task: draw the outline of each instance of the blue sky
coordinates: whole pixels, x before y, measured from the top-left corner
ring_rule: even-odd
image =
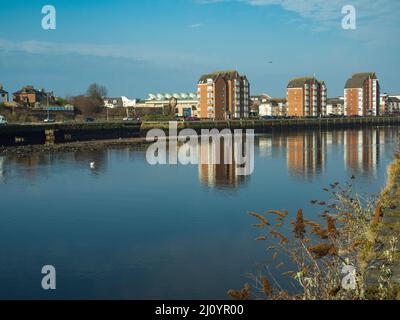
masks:
[[[201,74],[223,69],[237,69],[247,75],[252,85],[252,95],[265,92],[275,96],[284,96],[288,80],[293,77],[317,74],[318,78],[327,82],[329,97],[343,94],[344,81],[354,72],[373,71],[378,73],[383,91],[400,93],[399,71],[400,33],[400,20],[397,16],[400,8],[400,0],[343,0],[331,1],[309,0],[146,0],[140,1],[118,0],[111,1],[97,0],[62,0],[32,1],[15,0],[2,3],[0,14],[0,81],[10,93],[27,84],[54,90],[56,94],[62,96],[83,93],[91,82],[97,82],[107,86],[110,95],[125,95],[131,97],[146,97],[149,92],[179,92],[196,90],[196,83]],[[353,31],[341,29],[342,7],[347,4],[354,5],[357,11],[357,29]],[[42,7],[48,4],[55,6],[57,13],[57,30],[46,31],[41,28]]]

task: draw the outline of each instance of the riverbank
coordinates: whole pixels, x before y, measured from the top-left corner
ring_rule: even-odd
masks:
[[[388,167],[388,182],[378,201],[375,215],[374,224],[371,229],[371,233],[373,240],[373,244],[369,251],[368,258],[368,263],[365,276],[367,284],[373,292],[377,291],[382,284],[382,277],[387,288],[390,298],[400,299],[400,154],[397,154],[396,158],[392,164]]]
[[[74,142],[57,144],[41,145],[11,146],[13,147],[0,147],[0,155],[6,156],[10,156],[25,157],[31,154],[38,153],[64,153],[68,152],[89,151],[97,151],[102,150],[106,148],[112,147],[114,148],[131,147],[134,145],[138,146],[147,143],[145,137],[140,137],[136,138],[117,139],[109,140],[98,140],[92,141]]]
[[[108,140],[145,137],[149,130],[156,129],[161,129],[167,131],[169,128],[169,122],[145,121],[147,122],[120,122],[88,123],[13,125],[0,126],[0,146],[17,146],[55,144],[69,143],[83,141]],[[302,130],[315,130],[322,129],[326,130],[335,129],[365,128],[375,126],[400,126],[400,117],[370,117],[366,118],[339,118],[295,119],[252,120],[218,121],[195,121],[177,122],[177,130],[192,129],[198,132],[204,129],[208,130],[215,129],[221,130],[226,129],[234,130],[239,129],[243,130],[252,129],[257,133],[288,132]]]
[[[379,196],[370,197],[358,194],[354,189],[355,174],[347,184],[336,182],[323,189],[330,195],[328,200],[312,200],[311,204],[325,209],[321,215],[321,220],[311,220],[301,208],[297,211],[296,220],[293,220],[294,212],[270,210],[263,212],[249,212],[249,215],[255,218],[257,222],[254,226],[260,233],[257,241],[266,243],[267,250],[272,256],[263,268],[266,272],[261,271],[254,275],[254,285],[245,285],[241,290],[231,290],[227,293],[232,299],[304,300],[400,300],[400,154],[396,154],[393,164],[389,165],[386,186]],[[288,279],[277,281],[272,272],[273,268],[279,268]],[[286,281],[293,281],[292,285],[299,289],[294,291],[286,285]],[[281,257],[289,257],[289,262]],[[292,229],[292,234],[286,231]]]

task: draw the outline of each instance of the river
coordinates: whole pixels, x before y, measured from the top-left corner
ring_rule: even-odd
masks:
[[[307,216],[315,217],[318,213],[309,201],[313,199],[323,199],[327,195],[322,189],[335,181],[346,182],[355,174],[357,191],[371,195],[377,194],[385,185],[387,167],[392,160],[395,140],[399,132],[398,127],[377,127],[362,130],[313,131],[260,135],[255,138],[255,169],[251,177],[236,176],[231,165],[179,165],[151,166],[146,162],[146,146],[114,147],[95,152],[83,151],[66,153],[34,154],[23,157],[0,155],[0,299],[227,299],[227,290],[242,287],[268,258],[264,245],[254,240],[259,234],[252,226],[254,219],[246,214],[250,210],[260,212],[270,209],[287,209],[293,217],[298,209],[303,208]],[[54,265],[57,272],[57,290],[45,292],[41,287],[43,265]]]

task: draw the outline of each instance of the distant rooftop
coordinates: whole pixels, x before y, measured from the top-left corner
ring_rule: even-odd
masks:
[[[227,80],[240,79],[246,79],[246,76],[241,76],[238,71],[234,70],[227,70],[225,71],[216,71],[212,73],[203,75],[200,79],[199,82],[205,82],[209,79],[213,79],[214,81],[220,77],[221,77]]]
[[[285,98],[271,98],[271,99],[270,101],[274,103],[286,103],[287,101],[287,99]]]
[[[174,97],[175,98],[178,100],[197,100],[198,98],[196,93],[150,93],[149,96],[148,100],[153,101],[162,101],[169,100]]]
[[[288,88],[300,88],[304,86],[306,84],[310,84],[315,81],[321,84],[324,84],[324,81],[319,81],[314,77],[297,77],[299,78],[294,78],[289,81]]]
[[[328,98],[327,100],[327,104],[331,104],[333,105],[338,104],[342,104],[344,103],[344,99],[340,97],[336,97],[334,98]]]
[[[17,94],[25,93],[36,94],[40,94],[38,93],[46,94],[45,90],[44,89],[40,90],[35,89],[33,86],[29,85],[24,87],[20,90],[14,93]]]
[[[360,88],[362,88],[364,85],[365,81],[369,79],[370,78],[375,78],[376,80],[376,73],[372,72],[364,72],[362,73],[354,73],[352,76],[352,78],[348,79],[345,86],[345,89]]]

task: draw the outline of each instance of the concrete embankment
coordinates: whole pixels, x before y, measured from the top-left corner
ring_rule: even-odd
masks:
[[[9,125],[0,127],[0,146],[14,146],[56,144],[81,141],[104,140],[134,138],[141,137],[140,123],[106,123],[78,124],[59,124],[37,125]]]
[[[267,133],[275,131],[305,130],[310,129],[360,128],[369,126],[390,125],[400,125],[400,117],[370,117],[366,118],[331,118],[289,119],[267,120],[218,121],[212,121],[178,122],[178,130],[190,128],[199,131],[202,129],[238,129],[254,129],[256,133]],[[143,122],[141,127],[142,133],[155,128],[168,130],[169,122]]]
[[[54,144],[82,141],[117,139],[144,137],[149,130],[154,129],[161,129],[168,130],[169,126],[169,122],[145,122],[139,123],[135,122],[123,123],[119,122],[109,123],[93,123],[83,124],[73,123],[69,124],[15,125],[0,126],[0,146],[6,147],[14,146]],[[208,121],[178,122],[178,130],[191,128],[199,132],[203,129],[254,129],[256,133],[267,133],[277,131],[308,130],[323,129],[360,128],[372,126],[395,125],[400,125],[400,117],[373,117],[369,118],[333,118],[311,119],[255,120],[231,121]]]

